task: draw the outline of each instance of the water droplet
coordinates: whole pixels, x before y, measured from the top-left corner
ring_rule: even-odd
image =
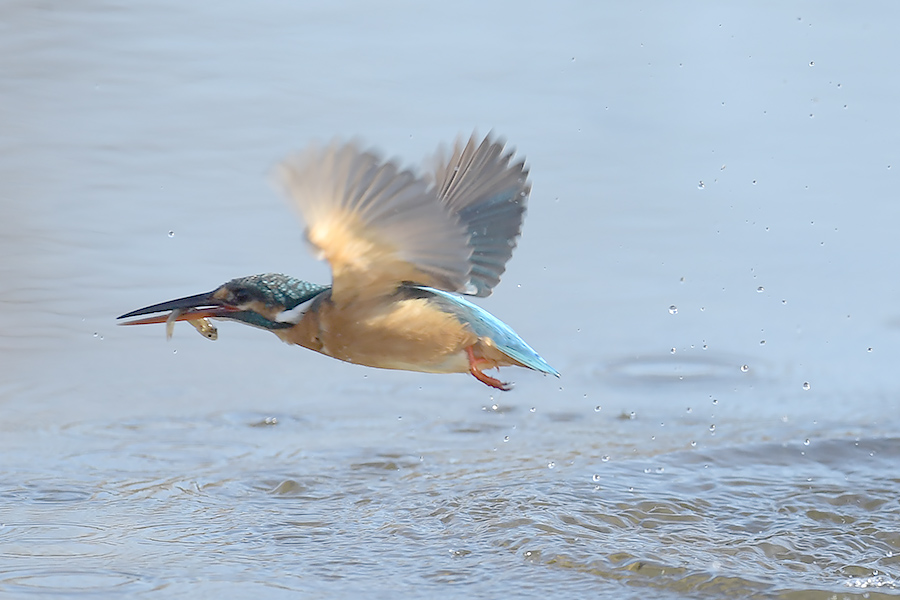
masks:
[[[505,435],[503,441],[506,442],[510,441],[509,440],[509,436],[507,435],[506,437]]]
[[[741,372],[746,373],[749,371],[749,366],[745,364],[740,367]]]
[[[718,399],[714,398],[712,398],[712,403],[713,405],[717,405],[718,403]]]
[[[592,481],[595,482],[599,482],[601,478],[599,474],[594,474],[592,477]]]
[[[810,440],[809,439],[805,439],[804,444],[804,445],[808,446],[810,444]]]
[[[809,118],[814,118],[814,114],[812,113],[810,113],[809,116]]]
[[[673,354],[677,353],[676,352],[676,347],[675,349],[674,347],[670,349],[670,353]]]
[[[629,415],[629,419],[632,420],[636,419],[636,415],[635,411],[631,411]]]
[[[872,347],[868,347],[867,350],[867,352],[872,352],[873,350],[873,348]]]
[[[92,336],[96,338],[99,337],[99,333],[98,332],[94,332]]]
[[[756,293],[761,293],[765,291],[764,287],[763,286],[759,286],[756,291],[758,292]]]
[[[497,404],[493,404],[491,407],[492,410],[495,411],[499,410],[499,405]]]
[[[169,230],[168,232],[168,236],[169,238],[173,238],[175,234],[176,233],[172,230]]]
[[[711,432],[715,432],[716,428],[716,426],[715,424],[711,424],[709,427],[709,431]]]
[[[810,388],[811,387],[809,382],[804,382],[802,385],[803,390],[809,390]]]
[[[782,304],[786,305],[787,302],[786,299],[783,299],[782,302]]]
[[[677,314],[678,310],[676,306],[674,305],[670,305],[668,309],[668,312],[671,314]]]
[[[402,420],[402,416],[398,416],[397,418],[399,420],[397,421]]]
[[[595,412],[600,412],[602,408],[600,405],[596,405],[594,409]]]
[[[550,461],[547,466],[550,470],[551,469],[555,468],[556,465],[554,461]]]
[[[766,341],[764,340],[760,340],[760,345],[765,345],[766,343]]]
[[[809,64],[810,67],[814,67],[815,65],[814,61],[810,61]]]
[[[174,351],[173,349],[173,354],[177,354],[177,349],[175,349]]]
[[[757,180],[755,179],[753,180],[752,181],[752,185],[757,185]]]
[[[698,189],[702,189],[701,190],[705,188],[705,184],[701,179],[698,184]]]
[[[608,455],[602,455],[601,457],[601,461],[603,462],[607,462],[610,460],[610,456]]]
[[[707,350],[708,349],[708,345],[707,344],[703,344],[702,347],[703,350]]]
[[[686,411],[687,413],[691,413],[692,412],[692,408],[691,407],[687,407]]]
[[[696,447],[696,441],[692,440],[690,442],[691,447]]]

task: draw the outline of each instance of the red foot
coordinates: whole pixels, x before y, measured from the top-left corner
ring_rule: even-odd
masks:
[[[506,383],[485,374],[478,368],[478,364],[488,362],[483,359],[477,359],[474,355],[473,349],[470,345],[466,350],[469,359],[470,373],[480,381],[489,386],[502,391],[508,391],[512,389],[513,385],[510,383]]]

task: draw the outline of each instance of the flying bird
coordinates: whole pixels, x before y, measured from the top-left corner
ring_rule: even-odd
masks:
[[[488,386],[507,392],[512,386],[483,372],[498,367],[519,366],[559,377],[559,373],[506,324],[460,295],[488,297],[501,278],[519,237],[531,187],[525,163],[490,134],[480,142],[474,133],[467,141],[458,138],[448,159],[440,149],[428,174],[420,175],[352,142],[315,145],[283,162],[277,169],[278,179],[306,224],[305,236],[320,258],[327,260],[333,273],[331,285],[318,284],[275,273],[238,277],[209,292],[152,305],[121,315],[119,319],[155,315],[121,323],[127,325],[166,323],[169,337],[176,321],[188,321],[207,337],[216,340],[217,334],[209,319],[235,321],[270,331],[286,343],[299,345],[343,361],[372,367],[436,373],[469,373]]]

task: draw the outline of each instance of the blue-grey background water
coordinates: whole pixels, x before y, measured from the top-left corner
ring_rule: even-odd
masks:
[[[0,29],[0,597],[91,596],[174,597],[460,597],[695,597],[872,598],[900,590],[900,404],[896,362],[900,328],[897,246],[900,107],[900,7],[892,3],[456,3],[122,2],[6,2]],[[323,283],[330,273],[306,251],[300,224],[271,184],[271,169],[283,156],[316,140],[355,137],[415,166],[439,146],[476,129],[505,136],[529,162],[534,186],[522,240],[495,295],[479,303],[509,323],[564,375],[559,380],[516,369],[500,373],[518,384],[510,393],[495,393],[471,378],[370,370],[286,346],[270,334],[225,322],[213,344],[182,323],[168,343],[162,326],[116,327],[115,316],[143,305],[212,289],[232,277],[276,270]]]

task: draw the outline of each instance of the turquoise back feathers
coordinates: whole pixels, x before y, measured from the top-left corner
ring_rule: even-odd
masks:
[[[457,295],[441,290],[424,286],[410,286],[408,287],[426,292],[446,311],[454,314],[462,322],[468,324],[476,335],[483,338],[489,338],[499,350],[508,356],[528,367],[537,371],[559,377],[559,372],[551,366],[532,348],[506,324],[485,310]]]

